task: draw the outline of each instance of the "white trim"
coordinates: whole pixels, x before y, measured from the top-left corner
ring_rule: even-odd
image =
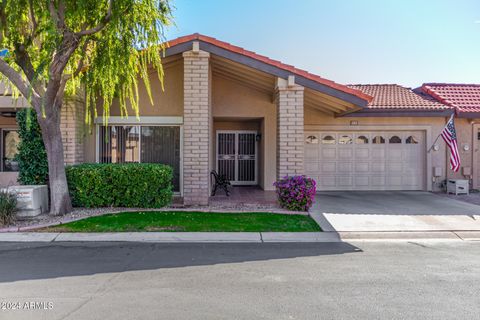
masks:
[[[141,163],[141,126],[158,126],[179,127],[180,133],[179,140],[180,138],[180,157],[179,161],[180,169],[179,174],[180,172],[179,181],[179,192],[174,191],[174,195],[178,195],[183,196],[183,164],[184,152],[183,129],[184,129],[182,124],[155,123],[154,124],[146,123],[136,123],[131,126],[139,126],[139,163]],[[102,126],[102,123],[95,125],[96,135],[95,142],[96,146],[95,155],[95,162],[99,164],[100,143],[99,138],[100,126]],[[113,125],[117,125],[121,123],[111,123],[109,122],[108,126]],[[164,118],[162,117],[148,117],[151,118]]]
[[[216,150],[215,165],[215,169],[218,173],[218,143],[219,139],[218,138],[219,134],[224,133],[231,133],[235,134],[235,153],[236,151],[235,158],[235,181],[231,181],[233,185],[258,185],[258,168],[259,164],[258,157],[258,142],[255,136],[255,160],[254,171],[255,181],[238,181],[238,133],[252,133],[256,135],[259,133],[255,130],[216,130],[216,144],[215,148]]]
[[[139,118],[133,117],[129,117],[111,116],[108,120],[108,124],[120,124],[143,125],[149,124],[154,125],[179,125],[183,124],[183,116],[140,116]],[[96,124],[103,125],[103,117],[96,117],[94,123]]]

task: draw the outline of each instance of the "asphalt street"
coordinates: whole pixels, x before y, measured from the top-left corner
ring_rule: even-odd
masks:
[[[138,243],[0,243],[0,319],[262,319],[480,319],[480,242],[424,242],[387,242],[248,244],[160,244]]]

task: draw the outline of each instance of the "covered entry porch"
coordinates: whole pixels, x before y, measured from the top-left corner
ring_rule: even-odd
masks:
[[[225,192],[221,190],[217,191],[216,195],[210,197],[210,207],[217,209],[249,210],[257,211],[260,210],[277,212],[282,210],[278,204],[275,191],[269,190],[263,190],[258,186],[233,186],[230,190],[230,196],[226,196]]]

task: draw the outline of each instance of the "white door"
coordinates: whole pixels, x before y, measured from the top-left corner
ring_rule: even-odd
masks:
[[[233,131],[219,130],[217,133],[217,158],[216,169],[219,174],[225,176],[234,185],[253,185],[257,184],[257,143],[256,138],[257,132],[253,131]]]
[[[343,132],[305,132],[305,174],[317,180],[317,187],[318,191],[339,190],[423,190],[425,186],[425,160],[426,154],[424,133],[420,131],[390,131],[352,132],[347,131]]]

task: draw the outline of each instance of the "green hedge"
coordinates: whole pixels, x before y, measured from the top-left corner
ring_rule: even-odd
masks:
[[[70,194],[72,199],[72,205],[80,207],[105,207],[109,206],[120,207],[157,208],[168,205],[172,199],[172,187],[173,172],[170,166],[159,164],[135,163],[129,163],[127,164],[83,164],[66,167],[66,171]]]
[[[16,117],[19,128],[19,132],[20,142],[18,148],[18,153],[16,156],[16,161],[18,161],[19,169],[19,182],[24,185],[39,185],[48,183],[48,166],[47,155],[43,141],[40,127],[37,121],[36,112],[30,108],[26,108],[18,111]]]

